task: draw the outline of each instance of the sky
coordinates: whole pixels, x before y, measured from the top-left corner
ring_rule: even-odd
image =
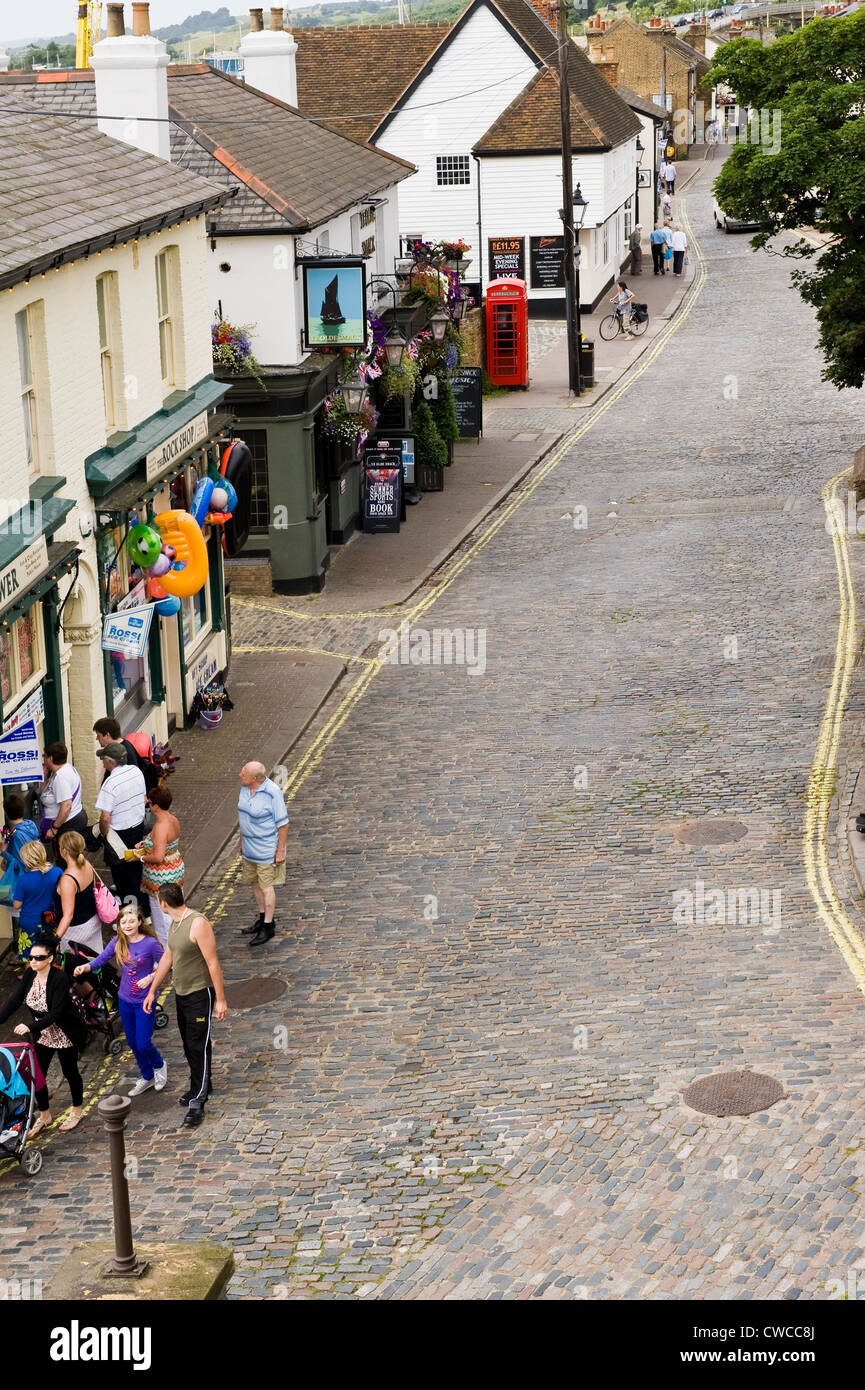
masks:
[[[77,20],[78,0],[0,0],[0,41],[17,41],[40,37],[48,38],[74,32]],[[150,0],[151,26],[157,28],[180,22],[190,15],[198,13],[205,9],[218,10],[224,2],[232,14],[248,14],[249,5],[243,0]],[[286,8],[295,9],[316,2],[316,0],[290,0]],[[131,4],[126,4],[127,26],[131,27]],[[103,2],[103,27],[105,20],[105,6]]]

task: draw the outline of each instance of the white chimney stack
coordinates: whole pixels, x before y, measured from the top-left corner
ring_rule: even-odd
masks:
[[[297,106],[296,45],[291,34],[284,29],[284,14],[282,8],[270,8],[270,29],[264,30],[262,26],[262,11],[258,9],[250,10],[251,31],[243,37],[239,50],[243,63],[243,77],[246,84],[293,107]]]
[[[166,160],[170,161],[170,135],[167,81],[168,54],[164,44],[150,34],[149,4],[133,0],[133,34],[125,35],[122,4],[108,4],[107,38],[94,45],[92,65],[94,71],[98,127],[103,133]]]

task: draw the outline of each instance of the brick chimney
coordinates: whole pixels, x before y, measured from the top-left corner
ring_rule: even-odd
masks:
[[[170,131],[168,111],[167,72],[169,57],[164,44],[150,34],[149,3],[133,2],[133,33],[125,35],[122,4],[109,5],[107,37],[94,45],[92,65],[94,71],[98,127],[103,133],[165,160],[170,161]]]
[[[599,71],[610,86],[614,88],[618,88],[618,73],[619,65],[618,61],[613,61],[605,60],[595,63]]]
[[[557,32],[558,20],[558,8],[556,0],[531,0],[531,6],[535,11],[547,24],[554,32]]]
[[[244,66],[243,79],[248,86],[293,106],[297,106],[296,45],[291,34],[284,29],[284,9],[275,7],[270,9],[270,23],[267,31],[262,28],[262,9],[250,10],[251,31],[243,37],[239,51]]]

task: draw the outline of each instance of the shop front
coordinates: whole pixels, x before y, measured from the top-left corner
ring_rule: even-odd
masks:
[[[229,440],[230,414],[219,408],[227,388],[208,378],[178,407],[146,422],[112,459],[104,451],[87,462],[88,485],[94,498],[100,607],[103,619],[133,611],[145,611],[159,590],[130,552],[129,537],[134,526],[152,526],[166,512],[192,512],[200,482],[216,471]],[[164,743],[174,728],[187,725],[198,682],[206,672],[223,675],[228,664],[227,611],[221,526],[200,518],[206,551],[206,565],[202,560],[200,585],[178,599],[179,607],[173,614],[155,611],[141,651],[119,648],[103,635],[102,652],[106,711],[118,720],[124,735],[137,729]]]
[[[74,544],[53,541],[53,533],[60,528],[75,505],[72,500],[48,496],[33,500],[0,525],[0,727],[4,736],[32,721],[40,750],[50,741],[67,738],[63,677],[64,657],[61,647],[62,604],[69,586],[62,582],[76,576],[79,552]],[[29,803],[38,787],[38,781],[19,782],[5,777],[5,747],[2,792],[21,791]],[[0,904],[0,945],[12,935],[8,909]],[[65,479],[53,479],[52,483],[62,487]]]

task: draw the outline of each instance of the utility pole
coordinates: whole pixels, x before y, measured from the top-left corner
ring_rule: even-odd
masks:
[[[569,389],[578,397],[582,392],[580,365],[580,327],[579,306],[576,289],[576,236],[574,218],[570,97],[568,74],[568,51],[570,42],[567,25],[567,0],[557,0],[561,123],[564,245],[563,265],[565,282],[569,381]]]

